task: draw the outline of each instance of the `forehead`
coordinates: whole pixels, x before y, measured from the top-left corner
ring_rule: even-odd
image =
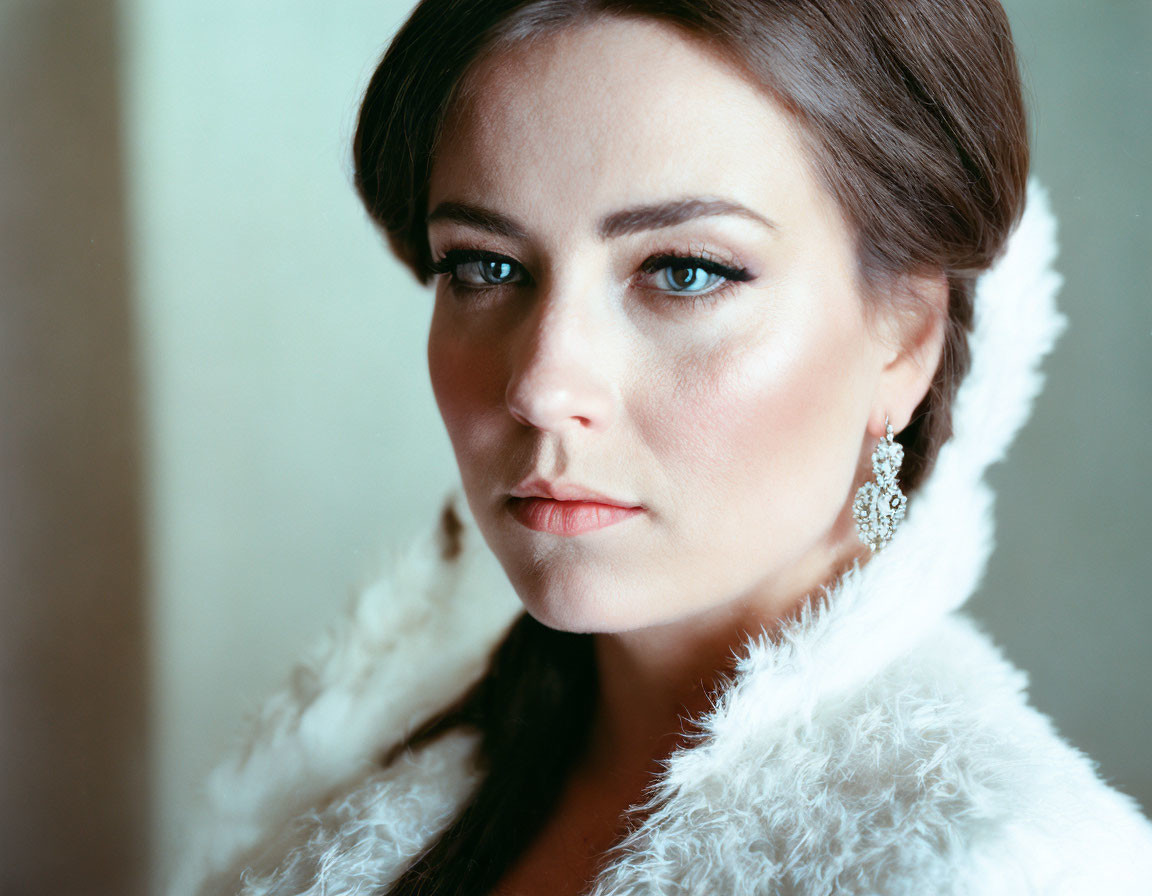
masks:
[[[578,26],[490,55],[473,68],[461,99],[447,117],[431,176],[429,206],[445,199],[500,199],[501,204],[525,214],[584,216],[594,211],[683,195],[718,195],[755,207],[814,187],[798,126],[761,86],[753,83],[711,49],[667,25],[648,20],[611,17]]]

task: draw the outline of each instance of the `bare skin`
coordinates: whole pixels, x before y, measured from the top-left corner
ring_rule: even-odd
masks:
[[[850,508],[887,415],[898,432],[926,393],[939,360],[947,289],[942,273],[933,272],[892,285],[922,299],[923,316],[868,315],[858,278],[852,237],[841,211],[810,169],[798,126],[759,88],[701,46],[654,22],[608,19],[486,61],[474,71],[471,98],[450,113],[429,188],[429,239],[433,260],[460,259],[439,276],[428,345],[429,372],[474,517],[529,613],[555,629],[595,633],[601,692],[590,749],[553,818],[497,891],[510,895],[579,893],[620,831],[620,818],[682,740],[683,718],[701,715],[749,633],[774,632],[814,591],[870,552],[857,539]],[[643,508],[629,520],[575,536],[528,529],[509,512],[509,492],[532,475],[581,485]],[[672,205],[681,212],[635,226],[635,211]],[[700,259],[722,262],[730,276],[700,266]],[[466,206],[489,217],[453,213]]]
[[[596,768],[589,765],[579,768],[569,780],[559,806],[540,833],[493,891],[493,896],[527,896],[531,894],[578,894],[587,889],[601,867],[606,853],[626,832],[625,812],[643,799],[643,787],[651,781],[656,772],[655,766],[640,774],[623,772],[619,767]]]

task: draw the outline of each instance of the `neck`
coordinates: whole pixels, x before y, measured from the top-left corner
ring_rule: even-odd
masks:
[[[658,773],[660,762],[678,748],[689,744],[691,728],[684,720],[697,718],[710,710],[712,701],[733,677],[738,658],[749,638],[764,631],[773,639],[785,621],[793,617],[810,598],[850,566],[854,559],[865,561],[870,552],[858,543],[841,542],[836,550],[815,552],[805,563],[797,565],[788,581],[780,581],[697,614],[642,629],[594,635],[599,691],[594,729],[585,768],[608,778],[630,778]]]

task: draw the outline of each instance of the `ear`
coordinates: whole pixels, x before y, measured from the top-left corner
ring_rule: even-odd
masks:
[[[913,413],[929,390],[941,359],[948,312],[949,282],[941,270],[925,273],[903,274],[892,283],[893,294],[887,299],[889,307],[881,312],[884,320],[880,342],[882,365],[868,428],[870,433],[880,439],[885,433],[885,414],[896,433],[906,427]]]

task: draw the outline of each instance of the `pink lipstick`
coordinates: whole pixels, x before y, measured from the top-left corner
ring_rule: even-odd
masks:
[[[644,512],[642,507],[625,507],[585,500],[557,500],[535,496],[525,497],[513,497],[508,498],[508,505],[511,515],[525,527],[537,531],[569,536],[599,529],[618,523]]]

